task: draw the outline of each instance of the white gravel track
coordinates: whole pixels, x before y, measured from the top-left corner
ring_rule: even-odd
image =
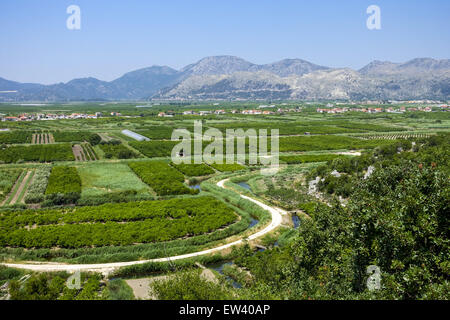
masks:
[[[65,271],[71,273],[78,271],[89,272],[99,272],[104,274],[108,274],[118,268],[129,266],[142,264],[150,262],[165,262],[195,257],[219,252],[230,247],[243,243],[243,239],[242,239],[213,248],[197,252],[175,256],[146,260],[97,264],[75,264],[53,263],[46,263],[32,262],[20,264],[10,263],[1,263],[2,265],[14,268],[23,269],[41,272],[48,272]],[[280,226],[282,222],[282,215],[287,215],[286,211],[278,208],[269,206],[259,201],[245,195],[241,195],[241,197],[252,202],[271,213],[272,221],[267,227],[249,236],[247,239],[252,240],[259,238],[265,235]],[[225,179],[218,182],[217,187],[225,188],[224,184],[229,179]]]

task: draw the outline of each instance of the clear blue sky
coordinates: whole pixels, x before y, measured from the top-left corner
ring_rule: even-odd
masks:
[[[254,63],[268,63],[287,58],[300,58],[319,64],[334,67],[350,67],[358,69],[374,59],[401,62],[417,57],[449,58],[450,48],[450,0],[419,1],[415,0],[317,0],[313,1],[291,0],[162,0],[158,1],[124,0],[0,0],[0,77],[16,81],[48,83],[65,82],[74,78],[90,76],[109,81],[131,70],[154,65],[166,65],[177,69],[210,55],[235,55]],[[371,31],[366,28],[366,7],[375,3],[381,8],[382,30]],[[81,31],[71,31],[66,28],[67,13],[66,9],[71,3],[81,7]]]

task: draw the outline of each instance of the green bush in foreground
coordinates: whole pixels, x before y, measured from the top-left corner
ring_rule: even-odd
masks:
[[[233,299],[232,291],[218,283],[209,280],[202,276],[200,270],[193,270],[175,274],[174,276],[170,276],[164,280],[156,280],[151,283],[151,291],[159,300],[226,300]]]
[[[39,274],[31,274],[31,277],[23,284],[16,280],[12,280],[10,283],[10,290],[11,300],[104,300],[106,297],[106,291],[100,282],[102,276],[97,274],[91,275],[81,274],[81,289],[69,289],[66,284],[66,282],[69,276],[67,273],[61,273],[51,274],[41,273]]]
[[[354,182],[356,186],[344,208],[337,201],[331,206],[317,206],[311,219],[303,218],[297,232],[286,246],[254,254],[250,252],[235,260],[236,264],[249,270],[257,281],[249,290],[243,290],[246,299],[264,299],[268,297],[279,299],[402,299],[406,300],[435,299],[449,300],[449,262],[450,256],[449,239],[449,198],[448,159],[449,147],[448,138],[420,144],[418,152],[402,152],[386,159],[381,157],[376,159],[376,170],[368,177],[355,178]],[[369,266],[378,266],[380,273],[380,288],[372,291],[367,286]]]

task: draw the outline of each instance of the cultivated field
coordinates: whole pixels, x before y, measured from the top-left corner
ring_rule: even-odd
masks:
[[[0,261],[13,263],[19,261],[26,267],[32,261],[73,268],[70,264],[100,264],[97,269],[111,274],[112,269],[102,264],[114,263],[125,268],[113,267],[116,277],[134,277],[171,271],[175,263],[182,270],[191,270],[197,262],[207,263],[225,260],[228,265],[221,267],[216,279],[231,279],[245,288],[252,286],[252,276],[266,282],[261,266],[267,266],[267,272],[272,274],[271,261],[290,261],[293,241],[298,241],[299,227],[309,236],[301,250],[313,250],[310,241],[315,241],[325,248],[334,246],[340,239],[326,242],[334,235],[315,233],[320,228],[308,222],[328,224],[333,228],[346,219],[336,222],[334,216],[327,216],[328,210],[354,210],[365,201],[353,195],[355,186],[363,188],[367,197],[373,196],[371,186],[364,184],[372,174],[382,174],[386,165],[409,161],[414,164],[407,168],[422,170],[422,175],[444,167],[448,153],[437,150],[450,127],[450,112],[406,114],[318,114],[312,105],[302,104],[303,111],[253,116],[230,112],[250,108],[257,108],[258,104],[223,103],[227,114],[209,114],[205,116],[182,115],[183,111],[220,109],[212,104],[166,105],[138,110],[131,104],[86,103],[52,106],[59,112],[101,112],[108,115],[98,119],[85,119],[17,122],[1,122],[0,130],[0,230]],[[173,148],[180,141],[170,141],[173,129],[187,129],[193,137],[195,120],[201,120],[203,133],[214,127],[225,135],[227,129],[259,130],[267,129],[269,136],[268,151],[271,152],[270,130],[279,129],[280,170],[274,175],[262,175],[263,164],[249,165],[248,157],[243,163],[221,164],[175,164],[170,157]],[[152,139],[148,141],[138,141],[123,134],[125,129]],[[0,113],[12,115],[23,110],[0,105]],[[172,118],[158,117],[158,112],[177,112]],[[377,198],[371,205],[380,205],[389,200]],[[393,169],[388,175],[393,179],[401,174]],[[109,116],[110,112],[121,112],[123,117]],[[306,260],[324,253],[303,255]],[[209,141],[202,141],[202,151],[208,147]],[[225,148],[227,139],[217,139]],[[383,185],[388,178],[371,185]],[[248,151],[250,140],[246,139],[245,146]],[[421,157],[420,163],[413,163],[416,157]],[[148,265],[138,262],[151,259]],[[371,210],[368,204],[361,212]],[[412,189],[413,183],[402,187]],[[299,106],[287,104],[287,109]],[[353,196],[360,202],[352,203]],[[360,217],[352,211],[355,220]],[[349,234],[348,228],[340,234]],[[262,252],[253,253],[256,247]],[[35,112],[43,112],[37,106]],[[379,192],[391,192],[389,188]]]

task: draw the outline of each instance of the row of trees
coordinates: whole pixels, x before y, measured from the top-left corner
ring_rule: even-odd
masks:
[[[27,143],[31,143],[32,135],[32,133],[28,131],[13,131],[9,132],[4,132],[0,133],[0,144],[16,144]]]
[[[186,236],[192,236],[204,234],[229,224],[236,220],[236,216],[232,210],[221,202],[210,197],[195,199],[176,199],[165,201],[155,201],[121,204],[109,204],[96,207],[83,207],[70,210],[48,210],[16,212],[7,212],[0,218],[0,228],[5,231],[0,236],[0,245],[30,248],[50,248],[56,246],[67,248],[77,248],[90,246],[129,245],[136,243],[146,243],[172,240]]]
[[[399,141],[391,140],[364,140],[352,137],[331,135],[320,135],[316,136],[303,136],[281,137],[279,140],[279,152],[306,151],[332,150],[349,149],[370,149],[379,146],[392,144]]]
[[[109,293],[109,288],[101,284],[102,277],[98,274],[82,274],[80,277],[80,288],[69,288],[66,283],[69,277],[68,273],[47,274],[42,273],[38,274],[32,274],[30,278],[23,284],[16,280],[12,280],[9,287],[10,299],[13,300],[103,300],[108,299]]]
[[[325,162],[333,160],[337,158],[339,158],[348,157],[344,155],[332,154],[320,154],[316,155],[299,155],[281,156],[279,157],[280,161],[285,162],[288,164],[297,164],[315,162]]]
[[[20,146],[0,147],[0,162],[11,163],[15,163],[23,161],[38,162],[67,161],[74,161],[75,159],[73,154],[72,149],[70,144],[51,144],[49,145],[42,145]]]
[[[206,175],[214,174],[215,172],[214,170],[205,164],[177,164],[171,163],[171,166],[175,168],[186,176],[191,177],[205,176]]]
[[[97,134],[85,131],[57,131],[52,133],[56,142],[84,142],[84,141],[88,142],[92,145],[96,145],[100,143],[101,139],[101,137]]]
[[[38,226],[56,224],[69,224],[89,222],[107,222],[112,221],[123,222],[136,221],[157,218],[177,219],[185,217],[194,217],[198,215],[208,215],[213,214],[233,217],[233,211],[223,203],[212,197],[208,196],[207,197],[183,198],[177,198],[165,200],[145,201],[115,204],[109,203],[98,206],[70,207],[53,209],[10,211],[3,212],[0,221],[2,227],[9,228],[19,228],[27,226]]]

